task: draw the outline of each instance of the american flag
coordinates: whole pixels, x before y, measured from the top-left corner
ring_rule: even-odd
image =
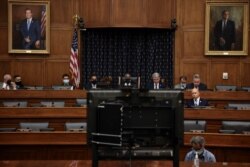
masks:
[[[73,33],[73,37],[71,49],[70,64],[70,68],[71,78],[73,82],[73,85],[77,88],[79,88],[80,80],[80,75],[78,59],[78,38],[77,29],[75,28]]]
[[[42,7],[41,18],[41,37],[44,37],[45,36],[46,22],[46,6],[44,6]]]

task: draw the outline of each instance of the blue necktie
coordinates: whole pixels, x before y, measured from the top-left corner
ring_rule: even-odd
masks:
[[[31,21],[29,19],[27,22],[27,28],[29,31]]]

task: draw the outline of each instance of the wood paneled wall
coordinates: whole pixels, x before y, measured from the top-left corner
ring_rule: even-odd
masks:
[[[250,86],[250,79],[249,75],[250,67],[250,60],[249,56],[241,57],[243,56],[204,56],[205,28],[205,0],[177,0],[176,4],[178,29],[176,32],[175,55],[175,82],[177,83],[179,79],[179,76],[184,75],[188,76],[188,81],[192,83],[192,75],[195,73],[200,73],[203,82],[207,84],[210,89],[214,88],[216,84],[224,84],[242,86]],[[222,80],[222,72],[228,72],[229,76],[229,80]],[[234,1],[238,2],[237,0]]]
[[[27,85],[40,85],[49,86],[61,83],[61,75],[69,72],[69,60],[73,26],[72,15],[77,14],[84,18],[87,27],[150,27],[165,28],[170,26],[172,18],[176,18],[178,26],[175,38],[175,82],[177,82],[180,75],[187,75],[191,83],[192,74],[198,72],[202,77],[203,82],[207,83],[209,88],[213,88],[217,84],[231,84],[241,86],[245,86],[250,85],[250,78],[248,73],[250,70],[250,60],[249,56],[245,57],[211,57],[204,55],[205,7],[205,0],[110,0],[50,0],[51,4],[51,42],[51,53],[48,55],[42,55],[8,54],[8,4],[8,0],[1,0],[0,10],[0,78],[4,73],[19,74],[23,77],[23,82]],[[229,72],[229,80],[222,80],[222,72]]]

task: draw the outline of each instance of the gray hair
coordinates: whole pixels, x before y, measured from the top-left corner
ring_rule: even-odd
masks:
[[[200,136],[193,136],[190,141],[191,144],[198,144],[202,146],[206,145],[205,144],[205,140],[204,137]]]
[[[157,72],[156,72],[152,74],[152,78],[155,77],[160,77],[160,74]]]

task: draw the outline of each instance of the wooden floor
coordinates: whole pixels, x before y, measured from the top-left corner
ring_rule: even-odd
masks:
[[[0,166],[3,167],[91,167],[91,161],[87,160],[88,161],[78,160],[68,161],[64,160],[60,160],[34,161],[28,161],[23,160],[19,161],[0,161]],[[171,167],[173,162],[169,161],[131,161],[133,162],[127,161],[100,161],[99,163],[99,167]],[[229,163],[223,162],[225,163],[202,163],[201,162],[200,167],[250,167],[250,163]],[[180,167],[192,167],[192,163],[184,162],[180,162]]]

